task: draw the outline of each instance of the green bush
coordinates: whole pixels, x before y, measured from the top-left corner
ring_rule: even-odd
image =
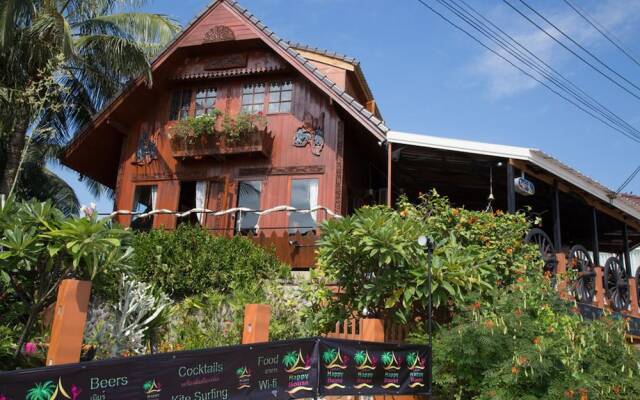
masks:
[[[423,197],[418,205],[414,205],[402,198],[396,210],[381,206],[360,208],[354,215],[341,219],[333,219],[324,223],[320,243],[317,275],[326,282],[335,281],[340,288],[337,296],[325,289],[325,297],[315,299],[314,317],[322,324],[329,326],[338,319],[354,314],[396,320],[401,323],[411,323],[425,313],[429,296],[427,284],[427,253],[417,243],[418,236],[427,235],[437,243],[432,259],[433,285],[433,303],[444,320],[464,302],[469,295],[482,294],[513,279],[514,274],[536,259],[535,249],[522,243],[529,224],[523,214],[486,213],[450,207],[447,199],[434,193]]]
[[[261,280],[285,278],[289,275],[289,268],[281,263],[275,255],[255,245],[250,241],[242,237],[230,238],[212,235],[200,227],[187,224],[182,224],[172,231],[162,230],[154,230],[136,235],[133,241],[134,253],[132,261],[133,274],[140,281],[152,283],[174,300],[180,300],[188,297],[213,291],[223,294],[229,294],[241,289],[261,291]]]
[[[548,279],[543,278],[537,268],[518,278],[514,284],[492,291],[488,299],[473,301],[450,324],[438,330],[434,343],[434,376],[435,388],[439,398],[480,399],[602,399],[640,398],[640,359],[637,352],[625,339],[625,322],[608,317],[595,321],[585,321],[578,315],[575,307],[559,298]],[[423,333],[413,335],[413,341],[424,342],[426,338]]]

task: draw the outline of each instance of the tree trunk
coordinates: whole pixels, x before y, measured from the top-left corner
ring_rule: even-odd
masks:
[[[29,123],[28,118],[21,116],[17,116],[18,120],[11,134],[7,147],[5,167],[0,184],[0,194],[10,195],[9,194],[12,184],[18,173],[18,169],[20,161],[25,144],[27,131]]]
[[[34,305],[30,310],[29,316],[18,342],[17,347],[14,354],[15,358],[19,357],[20,353],[22,350],[28,337],[28,333],[29,333],[39,311]]]

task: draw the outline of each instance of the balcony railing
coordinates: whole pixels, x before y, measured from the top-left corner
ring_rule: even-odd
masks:
[[[195,139],[175,138],[171,139],[171,147],[173,156],[178,159],[198,158],[209,157],[224,157],[238,155],[250,155],[268,158],[270,157],[273,144],[273,136],[265,129],[254,128],[253,130],[245,134],[242,138],[235,140],[229,140],[227,137],[218,135],[205,135]]]

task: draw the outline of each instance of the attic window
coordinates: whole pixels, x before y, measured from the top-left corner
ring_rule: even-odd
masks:
[[[291,111],[292,96],[293,86],[291,81],[286,81],[284,82],[271,82],[269,89],[269,100],[268,113],[282,113]]]
[[[170,120],[186,119],[189,115],[189,112],[191,100],[191,89],[182,89],[174,91],[172,98],[170,114]]]
[[[258,84],[244,85],[242,93],[242,112],[253,114],[263,112],[264,108],[265,84],[263,83],[256,83]]]

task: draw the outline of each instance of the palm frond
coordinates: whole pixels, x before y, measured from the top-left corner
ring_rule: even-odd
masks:
[[[174,20],[165,15],[157,14],[134,12],[122,13],[98,16],[94,18],[83,21],[74,27],[82,34],[109,34],[121,37],[125,37],[141,44],[149,44],[164,45],[173,39],[176,34],[181,28],[179,24]]]
[[[78,53],[82,57],[100,61],[102,65],[107,65],[119,72],[121,76],[133,78],[141,75],[145,77],[146,81],[150,84],[152,83],[152,76],[150,66],[143,48],[139,46],[136,42],[125,38],[112,36],[104,34],[88,35],[75,38],[75,43]]]
[[[34,13],[34,8],[31,0],[4,0],[0,2],[0,48],[4,48],[10,46],[12,43],[17,29],[23,27],[32,17]]]

